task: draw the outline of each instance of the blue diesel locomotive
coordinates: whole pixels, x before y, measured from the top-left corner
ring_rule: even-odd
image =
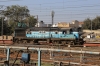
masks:
[[[74,31],[73,28],[67,28],[53,27],[34,27],[30,28],[16,28],[14,34],[14,42],[19,43],[29,43],[33,44],[38,43],[44,43],[49,44],[47,43],[58,44],[65,44],[63,45],[68,44],[74,45],[77,44],[82,44],[83,43],[83,39],[79,37],[81,36],[80,35],[78,31]]]

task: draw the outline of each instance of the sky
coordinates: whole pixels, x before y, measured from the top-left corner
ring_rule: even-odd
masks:
[[[52,20],[51,16],[51,12],[54,11],[54,23],[63,22],[72,22],[73,20],[77,20],[81,22],[87,18],[94,19],[92,18],[96,18],[95,17],[100,15],[100,0],[15,0],[17,1],[11,0],[6,1],[8,0],[0,0],[0,5],[9,6],[14,5],[27,6],[30,11],[30,14],[36,17],[38,14],[38,18],[40,22],[41,20],[48,24],[51,24]],[[5,8],[7,7],[2,7]]]

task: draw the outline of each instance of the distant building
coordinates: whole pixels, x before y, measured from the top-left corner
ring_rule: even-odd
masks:
[[[81,26],[85,23],[83,22],[79,22],[79,27],[83,27]]]
[[[68,27],[66,28],[70,27],[74,27],[79,28],[77,27],[82,27],[83,22],[80,22],[76,20],[75,20],[70,23],[64,22],[60,22],[56,24],[50,25],[52,24],[46,24],[42,21],[41,21],[37,23],[36,23],[35,27]]]
[[[51,27],[51,24],[46,24],[42,21],[41,21],[37,23],[36,23],[35,27]]]
[[[58,24],[53,24],[52,27],[58,27]]]
[[[58,25],[58,27],[69,27],[69,23],[64,22],[60,22],[56,25]]]
[[[79,23],[76,19],[75,21],[72,21],[72,23],[63,22],[59,22],[59,23],[53,25],[53,27],[79,27]]]
[[[79,27],[79,21],[75,20],[73,21],[71,21],[73,22],[69,24],[69,27]]]

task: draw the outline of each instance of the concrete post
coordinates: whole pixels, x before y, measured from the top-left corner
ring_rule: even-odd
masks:
[[[7,61],[9,61],[10,53],[10,48],[7,48]]]
[[[41,66],[41,50],[39,48],[38,53],[38,66]]]
[[[8,60],[4,61],[5,66],[9,66],[9,62],[10,52],[10,48],[7,48],[7,59]]]
[[[82,65],[83,56],[81,55],[83,55],[81,52],[80,57],[80,66],[82,66],[81,63]],[[81,51],[82,52],[82,48]]]

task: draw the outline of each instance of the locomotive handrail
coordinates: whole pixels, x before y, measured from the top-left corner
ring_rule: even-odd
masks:
[[[29,50],[35,50],[48,51],[53,51],[64,52],[68,52],[77,53],[81,53],[94,54],[100,54],[100,52],[96,52],[88,51],[82,51],[82,49],[79,50],[81,51],[75,50],[69,50],[59,49],[55,49],[51,48],[53,49],[49,48],[40,48],[28,47]],[[0,48],[5,48],[18,49],[26,49],[27,51],[27,47],[21,47],[17,46],[19,47],[11,46],[0,46]]]

